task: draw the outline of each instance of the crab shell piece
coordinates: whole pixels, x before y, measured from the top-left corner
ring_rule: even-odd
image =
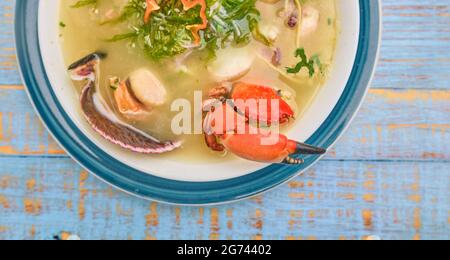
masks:
[[[269,125],[273,123],[278,123],[282,124],[287,122],[294,117],[294,112],[288,103],[281,97],[280,92],[270,87],[256,85],[239,82],[234,84],[232,90],[231,97],[234,101],[237,108],[242,112],[251,120]],[[257,105],[257,109],[249,109],[248,105],[251,100]],[[275,104],[279,106],[276,108],[271,107]],[[273,109],[278,109],[279,112],[274,111],[272,112]]]
[[[96,92],[97,74],[100,60],[106,56],[94,53],[80,60],[69,67],[69,73],[74,81],[87,81],[86,85],[83,87],[80,99],[82,111],[87,121],[95,131],[107,140],[126,149],[139,153],[152,154],[158,154],[172,151],[182,146],[181,143],[172,141],[162,142],[151,136],[121,122],[117,120],[113,121],[103,114],[98,109],[98,102],[95,101],[94,96]]]
[[[206,116],[204,120],[204,132],[207,134],[212,134],[218,136],[224,135],[230,132],[244,132],[246,128],[247,123],[247,119],[241,114],[235,112],[234,107],[231,103],[219,103],[219,105],[212,107],[210,111]]]

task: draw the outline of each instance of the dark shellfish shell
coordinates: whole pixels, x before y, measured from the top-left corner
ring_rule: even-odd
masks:
[[[98,112],[94,103],[95,84],[91,81],[83,90],[81,97],[81,101],[82,109],[87,120],[94,130],[107,140],[124,148],[135,152],[149,154],[158,154],[172,151],[180,147],[180,143],[176,142],[161,142],[153,138],[121,124],[113,122]]]
[[[162,142],[144,133],[118,122],[113,122],[101,113],[97,109],[94,99],[94,95],[96,91],[96,78],[91,78],[92,74],[96,76],[96,71],[101,58],[105,57],[105,54],[93,53],[76,62],[69,67],[69,71],[75,74],[72,80],[88,80],[82,91],[80,99],[82,110],[86,119],[93,129],[104,138],[112,143],[134,152],[148,154],[159,154],[172,151],[182,146],[180,142],[171,142],[173,141]]]

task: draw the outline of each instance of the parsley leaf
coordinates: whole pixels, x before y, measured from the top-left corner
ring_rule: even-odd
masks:
[[[160,9],[151,14],[150,23],[144,23],[143,18],[146,6],[145,0],[129,0],[127,5],[124,8],[121,15],[116,19],[104,22],[103,24],[127,22],[132,30],[112,37],[108,41],[114,41],[129,40],[144,51],[151,59],[158,60],[165,58],[171,57],[184,52],[192,48],[192,32],[186,27],[193,24],[199,24],[203,21],[199,18],[200,5],[188,11],[184,11],[180,0],[167,0],[159,2]],[[260,14],[256,7],[256,0],[206,0],[207,10],[208,27],[200,32],[201,41],[201,45],[196,47],[199,50],[204,50],[212,56],[214,56],[216,50],[231,45],[243,45],[248,44],[252,37],[264,43],[268,42],[259,31]]]
[[[314,60],[312,59],[308,59],[305,52],[304,48],[298,48],[296,51],[295,56],[301,59],[301,60],[296,66],[291,68],[287,67],[287,73],[293,74],[297,74],[298,73],[304,68],[308,69],[309,73],[309,76],[312,77],[315,73]]]

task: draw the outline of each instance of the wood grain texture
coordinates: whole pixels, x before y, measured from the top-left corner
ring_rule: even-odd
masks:
[[[383,37],[382,54],[373,86],[382,88],[429,89],[448,89],[450,76],[450,53],[448,49],[450,38],[450,29],[449,25],[450,15],[450,6],[447,0],[402,0],[398,1],[390,0],[383,0],[384,33]]]
[[[12,29],[14,0],[0,0],[0,213],[0,239],[50,239],[65,232],[75,233],[84,239],[332,239],[363,239],[370,235],[377,235],[384,239],[450,239],[450,101],[450,2],[443,0],[384,0],[384,35],[380,62],[371,91],[359,114],[346,134],[324,159],[304,175],[277,189],[262,196],[226,206],[198,208],[175,207],[140,200],[116,191],[88,174],[67,156],[50,137],[36,116],[26,96],[17,71]]]
[[[34,226],[34,238],[50,238],[62,230],[78,233],[82,238],[113,239],[178,239],[249,239],[253,238],[272,239],[360,239],[370,235],[378,235],[385,239],[442,238],[449,239],[448,210],[448,190],[449,186],[448,175],[443,179],[442,169],[446,167],[446,163],[412,162],[321,162],[312,170],[276,190],[259,197],[238,203],[217,207],[196,208],[167,206],[136,199],[116,191],[89,175],[69,158],[58,159],[58,163],[52,158],[27,158],[25,162],[22,158],[1,158],[0,162],[2,166],[0,184],[0,223],[7,229],[0,233],[0,238],[32,238],[28,231]]]

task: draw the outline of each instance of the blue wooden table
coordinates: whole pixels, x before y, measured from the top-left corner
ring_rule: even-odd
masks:
[[[13,0],[0,0],[0,239],[51,239],[55,236],[65,237],[74,233],[84,239],[362,239],[372,235],[387,239],[450,239],[450,2],[446,0],[384,0],[384,35],[381,59],[372,88],[362,109],[346,134],[322,161],[304,175],[279,188],[260,197],[229,205],[214,207],[174,207],[140,200],[117,191],[86,173],[54,142],[36,116],[27,98],[18,73],[13,38]]]

